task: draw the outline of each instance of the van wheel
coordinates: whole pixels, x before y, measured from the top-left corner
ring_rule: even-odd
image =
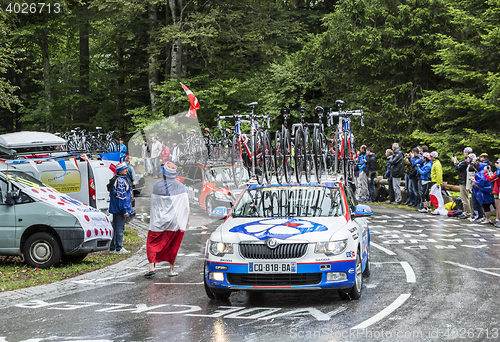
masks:
[[[23,252],[26,263],[32,267],[47,268],[58,264],[61,260],[62,252],[59,243],[50,233],[43,232],[33,234],[29,237],[23,247]]]
[[[88,254],[84,254],[82,255],[75,256],[73,255],[66,255],[62,256],[62,260],[61,258],[62,263],[66,264],[73,263],[73,264],[82,262],[85,258],[87,255]]]

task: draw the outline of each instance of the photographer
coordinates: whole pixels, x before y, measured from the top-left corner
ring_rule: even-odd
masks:
[[[496,172],[493,173],[490,166],[484,168],[484,175],[487,180],[493,182],[493,189],[492,193],[494,197],[495,201],[496,216],[496,220],[491,222],[495,227],[500,228],[500,201],[499,197],[500,179],[500,158],[495,163],[496,168]]]
[[[451,159],[458,174],[458,179],[460,191],[460,194],[464,209],[463,214],[458,217],[464,219],[468,217],[471,217],[472,213],[472,206],[471,201],[469,197],[469,192],[466,187],[467,175],[467,169],[469,165],[469,154],[473,152],[472,148],[467,147],[463,150],[463,154],[465,158],[463,161],[459,162],[457,158],[453,155]]]

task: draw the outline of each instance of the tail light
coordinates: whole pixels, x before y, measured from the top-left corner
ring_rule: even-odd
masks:
[[[95,183],[94,179],[89,179],[89,196],[91,200],[95,202],[96,200],[96,192]]]

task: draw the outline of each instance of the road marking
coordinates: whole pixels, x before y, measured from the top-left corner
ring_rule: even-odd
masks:
[[[370,245],[384,252],[389,255],[395,255],[397,254],[393,252],[375,243],[370,241]]]
[[[351,329],[351,330],[358,329],[364,329],[373,324],[379,321],[384,318],[390,314],[402,305],[411,295],[412,294],[401,294],[396,300],[377,314],[365,321],[352,328]]]
[[[446,263],[460,267],[476,271],[495,276],[500,277],[500,274],[492,272],[487,271],[483,269],[476,268],[449,261],[444,261],[444,263]]]
[[[409,283],[415,283],[416,281],[416,277],[414,272],[412,268],[408,262],[404,261],[400,262],[400,263],[404,270],[406,274],[408,284]]]
[[[204,282],[200,282],[198,283],[156,283],[154,284],[163,285],[202,285],[203,283]]]

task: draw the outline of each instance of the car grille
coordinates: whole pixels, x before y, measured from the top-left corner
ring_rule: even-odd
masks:
[[[299,243],[283,244],[279,245],[275,248],[271,249],[267,245],[261,244],[250,244],[240,243],[239,246],[240,255],[246,259],[254,259],[258,260],[265,259],[271,260],[292,259],[301,258],[306,254],[308,245],[307,243]]]
[[[305,285],[315,285],[320,283],[322,278],[322,273],[313,273],[291,274],[249,274],[227,273],[227,279],[229,283],[233,285],[256,286],[282,286]]]

